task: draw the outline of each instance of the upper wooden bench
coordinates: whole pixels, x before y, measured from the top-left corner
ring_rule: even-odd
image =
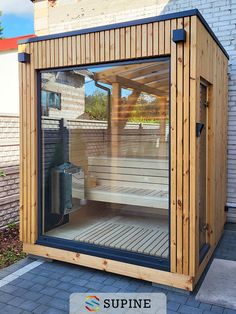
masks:
[[[89,175],[96,178],[96,186],[92,187],[88,187],[85,189],[86,193],[85,197],[89,200],[116,203],[134,205],[150,207],[164,209],[168,209],[168,166],[168,160],[157,160],[151,159],[112,157],[97,157],[88,157],[88,169]],[[73,184],[73,196],[75,197],[79,195],[79,187],[74,179]]]

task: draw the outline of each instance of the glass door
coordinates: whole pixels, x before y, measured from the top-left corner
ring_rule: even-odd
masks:
[[[84,248],[92,254],[106,252],[106,258],[112,250],[112,256],[140,256],[139,260],[149,257],[169,260],[169,58],[152,60],[147,62],[130,63],[52,71],[41,72],[41,98],[42,194],[42,236],[59,239],[58,244],[68,240],[81,251]]]

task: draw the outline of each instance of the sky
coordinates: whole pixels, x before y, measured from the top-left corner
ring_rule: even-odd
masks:
[[[1,23],[4,28],[3,34],[4,38],[16,37],[18,36],[32,34],[34,33],[33,7],[33,3],[29,0],[0,0],[0,11],[2,11],[2,15],[0,18]]]

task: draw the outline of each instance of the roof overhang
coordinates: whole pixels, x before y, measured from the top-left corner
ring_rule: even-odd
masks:
[[[198,9],[189,10],[178,12],[172,13],[148,18],[135,20],[132,21],[113,24],[91,28],[84,29],[75,31],[71,31],[62,33],[48,35],[40,36],[35,38],[24,40],[19,41],[19,44],[42,41],[46,40],[55,39],[74,36],[109,30],[120,28],[128,27],[145,24],[175,19],[193,16],[197,16],[200,20],[206,29],[228,59],[230,58],[228,54],[206,21]]]

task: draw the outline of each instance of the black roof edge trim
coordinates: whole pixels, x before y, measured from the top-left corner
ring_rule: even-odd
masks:
[[[230,59],[228,54],[212,30],[198,9],[189,10],[161,15],[142,19],[135,20],[113,24],[100,26],[78,30],[66,32],[55,34],[46,35],[37,37],[34,37],[18,41],[18,44],[23,44],[41,41],[60,38],[73,36],[109,30],[120,28],[133,26],[151,23],[168,20],[173,19],[182,18],[196,15],[200,20],[215,41],[218,45],[227,58]]]

